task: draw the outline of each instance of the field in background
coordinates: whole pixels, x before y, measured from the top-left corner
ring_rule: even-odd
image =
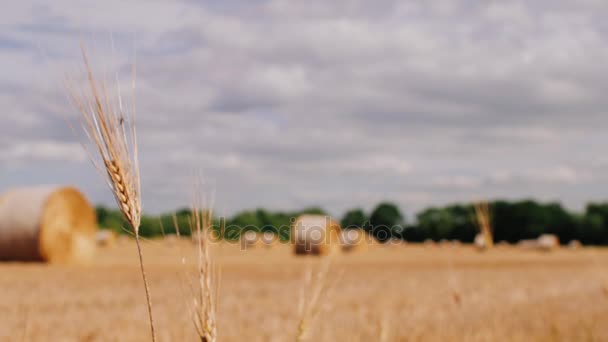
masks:
[[[385,247],[375,245],[370,251],[339,256],[332,267],[334,275],[342,274],[330,299],[326,304],[312,340],[337,341],[377,341],[382,333],[391,341],[443,341],[447,340],[476,341],[500,340],[509,341],[607,341],[608,333],[608,250],[587,248],[578,250],[563,249],[552,253],[519,250],[515,247],[501,248],[481,254],[470,247],[406,245]],[[0,263],[0,341],[149,341],[149,332],[144,295],[135,248],[131,240],[112,248],[100,249],[96,264],[89,266],[53,266],[38,264]],[[215,246],[214,254],[222,275],[218,313],[220,341],[292,341],[296,331],[299,295],[305,271],[321,259],[293,256],[289,246],[241,251],[238,245]],[[192,297],[189,283],[194,279],[193,266],[196,261],[193,244],[184,240],[170,247],[165,241],[149,241],[144,250],[150,280],[159,341],[196,341],[196,336],[189,312]]]

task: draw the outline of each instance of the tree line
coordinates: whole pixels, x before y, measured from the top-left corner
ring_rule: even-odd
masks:
[[[558,202],[541,203],[534,200],[508,201],[500,200],[490,203],[491,219],[495,242],[503,241],[514,243],[523,239],[532,239],[546,233],[557,235],[562,243],[578,240],[585,244],[600,245],[608,245],[608,203],[589,203],[583,213],[569,212]],[[467,243],[472,242],[478,231],[472,204],[455,204],[439,207],[430,207],[417,213],[414,220],[408,221],[396,204],[388,202],[378,204],[370,213],[358,207],[347,211],[340,220],[343,229],[356,228],[364,229],[382,242],[391,238],[401,239],[413,242],[449,240],[457,240]],[[328,215],[322,208],[312,207],[300,211],[286,212],[261,209],[242,211],[230,217],[224,218],[214,218],[213,229],[222,233],[222,237],[228,239],[238,239],[245,230],[272,231],[278,234],[281,239],[288,240],[291,224],[296,217],[303,214]],[[179,227],[180,235],[191,235],[189,208],[158,216],[142,216],[140,231],[142,236],[150,237],[166,234],[176,234],[175,227]],[[120,213],[116,210],[98,206],[97,215],[100,226],[122,233],[128,233],[123,228],[125,224]]]

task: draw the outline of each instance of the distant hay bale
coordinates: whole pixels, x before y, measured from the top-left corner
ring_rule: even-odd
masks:
[[[128,244],[131,240],[132,238],[128,235],[122,234],[117,237],[117,244],[120,245],[124,245]]]
[[[525,240],[520,240],[517,244],[517,246],[521,249],[530,250],[539,248],[538,247],[538,241],[535,239],[529,239]]]
[[[340,232],[340,242],[341,248],[343,252],[352,252],[363,251],[368,248],[367,242],[367,237],[364,231],[360,229],[354,229],[345,229]]]
[[[443,239],[438,242],[438,246],[441,248],[450,249],[456,249],[460,247],[461,246],[461,242],[459,240],[455,240]],[[407,243],[404,239],[403,242],[404,244]]]
[[[263,246],[267,248],[271,248],[279,243],[279,239],[278,235],[273,232],[269,231],[267,231],[259,235],[259,240]]]
[[[84,263],[91,259],[96,247],[95,233],[97,229],[96,215],[94,210],[84,196],[76,188],[66,187],[29,187],[15,189],[7,192],[0,199],[0,260],[7,261],[40,261],[52,263]]]
[[[556,235],[550,234],[542,234],[536,239],[522,240],[518,242],[517,246],[522,249],[531,250],[537,250],[549,252],[559,248],[560,243],[559,239]]]
[[[557,249],[559,246],[559,239],[556,235],[550,234],[543,234],[538,237],[537,241],[539,249],[545,251],[551,251]]]
[[[307,254],[314,255],[324,255],[336,252],[340,247],[340,233],[341,229],[339,224],[334,220],[328,217],[319,215],[302,215],[296,219],[292,226],[292,240],[294,244],[294,252],[299,255]]]
[[[246,230],[241,236],[241,249],[244,250],[248,250],[257,247],[261,243],[259,233],[253,230]]]
[[[475,236],[474,243],[475,247],[479,250],[485,250],[487,247],[487,239],[485,235],[481,233],[480,233]]]
[[[506,240],[502,240],[496,244],[498,246],[496,247],[503,248],[508,248],[510,246],[509,242],[505,241]]]
[[[578,249],[582,248],[582,243],[578,240],[573,240],[568,243],[568,248],[571,249]]]
[[[102,229],[96,232],[96,242],[98,247],[111,247],[115,245],[117,240],[117,234],[112,230],[106,229]]]
[[[493,247],[493,231],[490,208],[488,202],[484,201],[481,201],[474,204],[475,221],[478,226],[479,232],[485,241],[477,241],[479,234],[475,239],[475,244],[477,248],[482,250],[489,249]]]

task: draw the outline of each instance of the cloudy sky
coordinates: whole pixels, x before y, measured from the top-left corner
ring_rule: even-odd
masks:
[[[608,4],[604,1],[456,1],[280,0],[136,1],[60,1],[11,1],[0,13],[0,190],[24,184],[54,183],[79,185],[95,203],[112,204],[111,195],[80,146],[81,137],[71,132],[64,117],[76,117],[63,83],[66,75],[76,79],[83,75],[79,44],[85,41],[98,74],[119,72],[121,80],[130,80],[130,64],[136,59],[138,115],[144,208],[154,213],[186,204],[194,174],[199,168],[215,194],[216,207],[222,214],[262,206],[277,209],[293,209],[319,204],[336,215],[356,205],[369,209],[380,200],[395,200],[409,215],[424,206],[484,198],[533,198],[561,201],[571,209],[580,209],[586,201],[608,199],[608,22]]]

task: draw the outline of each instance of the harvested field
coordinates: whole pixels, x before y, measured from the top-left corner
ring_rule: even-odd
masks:
[[[375,341],[383,334],[390,341],[583,341],[608,341],[608,327],[604,321],[608,311],[608,250],[584,248],[577,250],[562,249],[549,253],[507,247],[479,253],[469,246],[441,249],[409,244],[405,246],[374,246],[364,253],[338,256],[332,267],[333,274],[343,272],[313,332],[313,341]],[[0,263],[0,341],[148,341],[150,336],[144,295],[134,241],[114,248],[100,250],[96,263],[91,266],[78,266],[12,263]],[[303,275],[310,263],[318,264],[321,258],[296,256],[289,245],[281,245],[271,249],[258,249],[242,252],[237,244],[215,246],[214,255],[222,274],[218,318],[220,341],[294,341],[298,319],[298,295]],[[144,246],[159,341],[196,341],[196,333],[188,312],[192,299],[187,278],[194,275],[195,251],[190,241],[182,240],[172,247],[159,241],[146,242]]]

